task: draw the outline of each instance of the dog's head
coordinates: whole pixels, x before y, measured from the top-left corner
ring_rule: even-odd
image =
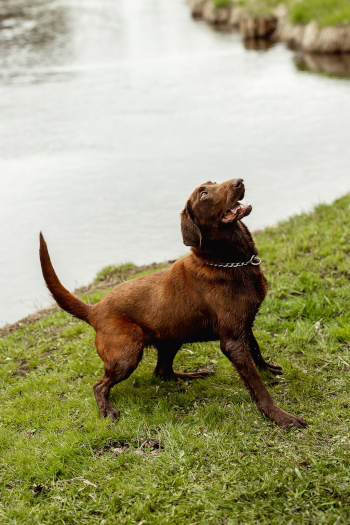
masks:
[[[250,214],[252,208],[250,205],[241,203],[240,200],[244,198],[245,188],[242,179],[233,179],[220,184],[214,183],[209,181],[201,185],[191,194],[181,215],[181,226],[183,241],[186,246],[201,246],[204,241],[213,241],[224,240],[232,235],[233,230],[237,228],[237,221]]]

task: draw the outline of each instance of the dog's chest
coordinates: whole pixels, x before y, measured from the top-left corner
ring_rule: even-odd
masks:
[[[242,272],[235,279],[228,282],[220,283],[215,287],[215,291],[212,295],[211,303],[215,310],[220,311],[229,311],[238,313],[240,312],[244,317],[252,315],[255,315],[260,305],[266,296],[268,287],[267,282],[262,272],[251,275],[247,275]]]

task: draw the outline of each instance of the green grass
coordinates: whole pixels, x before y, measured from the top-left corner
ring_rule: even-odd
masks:
[[[281,3],[280,0],[238,0],[238,5],[243,8],[245,14],[252,16],[265,16],[271,14],[276,7]]]
[[[216,8],[219,8],[228,7],[232,4],[232,0],[212,0],[213,3]]]
[[[128,270],[132,270],[137,267],[132,263],[130,262],[119,265],[111,265],[107,266],[97,273],[96,277],[95,278],[94,283],[97,283],[117,273],[123,273]]]
[[[305,0],[291,4],[290,13],[292,22],[306,24],[312,20],[316,20],[319,27],[338,25],[350,22],[350,2],[347,0],[334,1],[336,0]]]
[[[217,343],[185,345],[175,361],[177,370],[193,370],[203,366],[215,367],[216,376],[190,383],[164,382],[151,376],[156,360],[155,350],[148,349],[141,364],[131,377],[112,391],[112,400],[122,412],[118,424],[99,419],[91,385],[102,377],[102,363],[96,354],[93,343],[94,333],[90,327],[60,311],[1,340],[0,355],[1,406],[0,413],[0,523],[17,525],[28,524],[187,524],[318,524],[347,525],[350,521],[350,405],[349,392],[350,358],[350,195],[329,206],[321,205],[311,214],[298,216],[258,234],[256,240],[270,289],[256,321],[255,332],[265,357],[283,366],[284,375],[279,378],[261,374],[276,402],[286,410],[302,415],[310,423],[306,430],[283,431],[261,415],[242,386],[234,369],[220,351]],[[164,447],[159,450],[140,448],[140,444],[150,439],[160,440]],[[113,448],[125,450],[121,455],[113,455]],[[94,301],[103,296],[104,292],[94,292]]]
[[[350,23],[350,0],[288,0],[284,3],[288,10],[291,22],[294,23],[308,24],[310,21],[315,20],[320,28],[327,26],[341,25]],[[244,8],[247,14],[258,16],[269,14],[281,3],[280,0],[236,0],[238,5]],[[216,8],[217,7],[227,6],[233,3],[231,0],[212,0]]]

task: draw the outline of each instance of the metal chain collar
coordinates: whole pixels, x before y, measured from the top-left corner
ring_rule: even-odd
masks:
[[[207,265],[226,268],[232,268],[246,266],[251,264],[252,265],[260,265],[261,261],[262,260],[254,255],[253,255],[249,261],[247,262],[231,263],[217,264],[211,263],[207,263]],[[255,258],[257,262],[253,262],[255,261]]]

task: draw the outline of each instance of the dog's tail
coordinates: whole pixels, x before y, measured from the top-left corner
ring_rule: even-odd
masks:
[[[76,317],[90,324],[91,324],[91,318],[93,306],[84,303],[65,289],[59,280],[52,265],[47,246],[47,245],[41,232],[40,235],[40,259],[43,276],[47,286],[53,297],[57,303],[62,309]]]

